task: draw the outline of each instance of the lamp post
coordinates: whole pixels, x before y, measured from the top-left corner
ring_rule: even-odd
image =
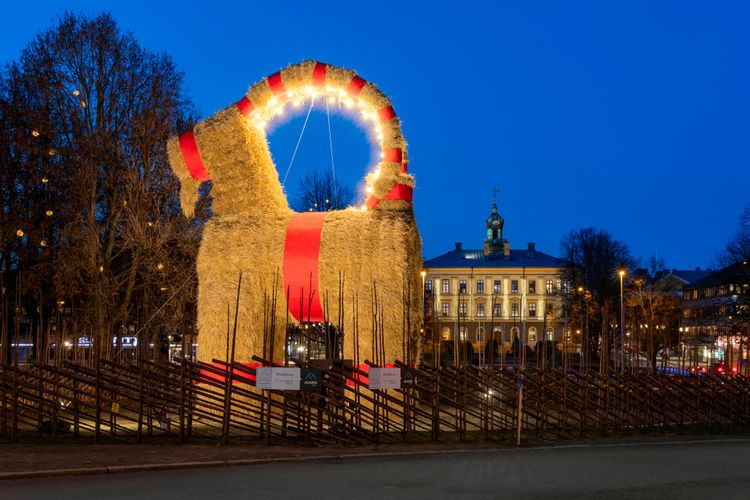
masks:
[[[623,287],[623,279],[625,274],[625,270],[620,270],[618,274],[620,279],[620,335],[621,345],[620,343],[622,359],[621,366],[621,373],[624,373],[624,355],[625,351],[624,340],[624,310]]]
[[[420,329],[421,345],[421,349],[424,353],[424,340],[426,328],[425,319],[426,313],[425,296],[426,294],[425,289],[425,284],[426,272],[424,269],[420,272],[422,284],[421,292],[422,290],[421,297],[422,324]],[[433,348],[433,362],[435,354]]]

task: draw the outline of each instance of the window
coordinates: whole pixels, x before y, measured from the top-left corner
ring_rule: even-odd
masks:
[[[441,284],[441,293],[444,294],[450,294],[450,280],[448,279],[442,279]]]
[[[502,292],[502,280],[494,280],[493,285],[493,294],[501,294]]]
[[[465,317],[467,314],[467,306],[466,302],[460,302],[459,305],[459,315],[463,317]]]
[[[468,330],[466,326],[461,326],[459,329],[459,338],[461,341],[465,341],[467,340],[467,336]]]
[[[433,290],[433,281],[430,279],[429,279],[425,281],[425,290],[426,292],[431,293]]]
[[[532,302],[528,304],[528,313],[529,317],[536,317],[536,306],[537,304]]]
[[[528,343],[536,343],[537,341],[537,332],[535,327],[531,327],[530,329],[529,327],[527,338],[528,336]]]
[[[536,280],[529,280],[528,283],[528,293],[531,294],[536,294]]]
[[[450,304],[445,302],[444,301],[441,305],[442,309],[442,315],[445,316],[449,316],[450,312]]]
[[[550,279],[549,279],[545,281],[545,290],[547,294],[552,294],[553,292],[553,281]]]
[[[511,280],[511,294],[517,294],[518,292],[518,280]]]
[[[512,303],[511,306],[511,316],[515,318],[519,316],[519,304],[517,303]]]
[[[444,326],[441,330],[441,336],[443,340],[449,340],[451,335],[451,331],[450,327]]]
[[[547,327],[545,337],[547,341],[554,341],[554,329],[551,327]]]
[[[558,290],[562,290],[561,285],[562,285],[562,281],[561,279],[557,279],[556,282],[556,289]]]
[[[485,340],[484,335],[485,337],[485,329],[482,327],[478,327],[476,330],[476,339],[479,341],[481,341]]]
[[[500,342],[505,342],[505,340],[503,337],[503,331],[502,327],[496,326],[493,329],[493,335],[494,339]]]
[[[467,291],[467,284],[466,280],[460,280],[459,283],[459,294],[465,294]]]
[[[485,304],[483,303],[478,303],[477,306],[477,316],[482,317],[486,316],[485,315]]]
[[[502,308],[501,304],[497,303],[495,303],[493,309],[493,316],[498,318],[502,317]]]
[[[482,280],[477,280],[476,285],[476,293],[479,294],[484,294],[484,281]]]

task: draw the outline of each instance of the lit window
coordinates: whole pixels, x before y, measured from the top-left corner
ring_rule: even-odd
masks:
[[[467,340],[467,336],[468,330],[466,326],[461,326],[459,329],[459,338],[461,341],[465,341]]]
[[[518,292],[518,280],[511,280],[511,294],[517,294]]]
[[[464,280],[460,280],[459,283],[459,294],[465,294],[467,291],[467,282]]]
[[[476,287],[476,293],[479,294],[484,294],[484,281],[482,280],[477,280]]]
[[[433,281],[430,279],[425,281],[425,291],[428,292],[432,292],[433,290]]]
[[[536,280],[529,280],[528,283],[528,293],[531,294],[536,294]]]
[[[554,341],[554,330],[552,327],[548,327],[546,331],[546,335],[545,336],[547,341]]]
[[[519,316],[519,304],[517,303],[512,303],[511,306],[511,316],[515,318]]]
[[[493,316],[498,318],[502,317],[502,308],[501,304],[497,303],[496,303],[493,308]]]
[[[548,280],[545,281],[545,290],[547,294],[549,294],[553,293],[553,281],[548,279]]]
[[[460,302],[459,305],[459,315],[463,317],[465,317],[467,314],[467,306],[466,302]]]
[[[501,287],[502,289],[502,281],[500,280],[494,280],[493,285],[493,294],[501,294],[502,292]]]
[[[536,303],[529,303],[528,306],[528,313],[529,317],[536,317]]]
[[[441,305],[442,311],[442,315],[445,316],[449,316],[450,312],[450,305],[449,303],[443,302]]]
[[[486,316],[485,315],[485,304],[483,303],[478,303],[477,306],[477,316],[482,317]]]
[[[441,282],[441,293],[444,294],[450,294],[450,280],[448,279],[443,279]]]

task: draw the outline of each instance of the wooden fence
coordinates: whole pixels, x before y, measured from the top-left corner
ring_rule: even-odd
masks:
[[[0,438],[12,442],[41,436],[101,441],[137,441],[163,439],[193,442],[207,439],[220,442],[311,443],[356,443],[419,441],[479,440],[506,442],[578,439],[607,435],[689,432],[740,432],[750,421],[750,380],[744,377],[680,376],[586,372],[554,370],[524,372],[470,367],[414,368],[415,384],[409,388],[370,391],[363,382],[366,373],[336,361],[323,369],[322,392],[256,390],[254,386],[255,368],[236,363],[231,368],[220,360],[210,364],[185,361],[175,364],[159,364],[151,361],[125,362],[101,361],[97,367],[73,363],[0,366]]]

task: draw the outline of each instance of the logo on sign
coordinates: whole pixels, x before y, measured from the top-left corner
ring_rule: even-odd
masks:
[[[318,369],[314,368],[303,368],[301,371],[301,390],[308,391],[320,391],[322,387],[322,371]]]

